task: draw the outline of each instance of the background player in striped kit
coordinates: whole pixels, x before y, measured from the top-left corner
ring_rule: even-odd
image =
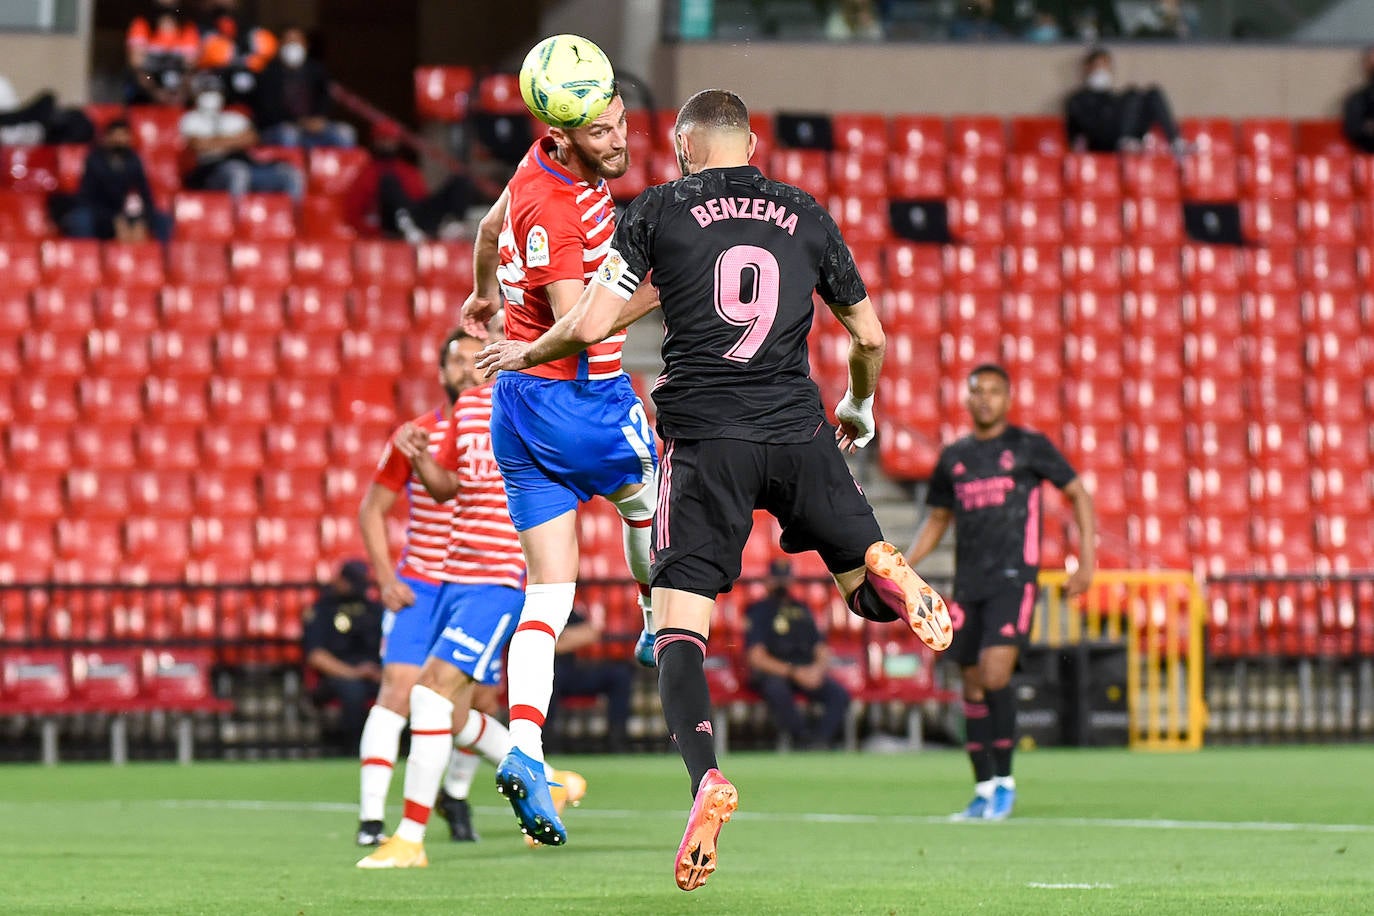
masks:
[[[544,844],[561,845],[567,837],[544,779],[542,731],[552,689],[554,646],[572,610],[578,566],[576,511],[579,502],[600,494],[612,501],[624,521],[627,562],[640,587],[646,625],[636,655],[651,665],[653,625],[647,599],[650,530],[655,501],[656,452],[644,409],[620,366],[624,333],[614,333],[579,354],[528,371],[502,374],[493,388],[492,440],[529,570],[524,608],[509,650],[510,728],[514,747],[496,774],[498,786],[511,803],[523,832]],[[504,298],[506,336],[516,340],[534,340],[575,303],[610,248],[615,209],[604,179],[623,175],[629,164],[624,104],[618,95],[591,125],[573,130],[552,129],[530,148],[507,187],[479,227],[474,260],[475,290],[462,309],[467,328],[486,321]],[[634,301],[647,312],[655,299],[650,289]]]
[[[413,424],[404,425],[395,438],[396,448],[407,457],[433,499],[454,502],[450,540],[444,563],[449,578],[439,595],[440,632],[410,694],[411,747],[406,769],[404,816],[395,835],[357,865],[362,868],[408,868],[428,865],[422,840],[451,749],[457,745],[462,756],[469,748],[498,763],[510,749],[510,733],[498,723],[469,709],[475,686],[497,684],[502,674],[502,657],[523,605],[525,566],[518,537],[510,521],[503,484],[491,448],[491,383],[464,390],[455,404],[446,436],[437,456],[430,452],[427,431]],[[549,773],[566,796],[580,797],[586,786],[576,773]],[[456,344],[470,354],[474,341],[466,337]],[[454,722],[466,723],[455,734]]]

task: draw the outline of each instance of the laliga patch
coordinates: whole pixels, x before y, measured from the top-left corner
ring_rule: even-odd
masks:
[[[623,259],[615,249],[611,249],[605,257],[599,270],[598,280],[605,285],[612,286],[619,282],[626,270],[626,265]]]
[[[550,265],[550,252],[548,234],[542,226],[535,225],[530,230],[527,236],[525,262],[528,267],[546,266]]]

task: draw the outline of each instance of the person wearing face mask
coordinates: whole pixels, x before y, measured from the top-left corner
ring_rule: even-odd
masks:
[[[186,15],[177,0],[153,0],[146,14],[134,17],[126,33],[128,72],[126,79],[126,101],[130,104],[155,104],[184,106],[187,96],[187,76],[200,56],[200,35],[195,23]]]
[[[431,194],[420,171],[405,155],[402,146],[402,128],[394,122],[382,121],[374,125],[372,131],[372,161],[363,169],[345,194],[344,216],[361,237],[393,237],[417,243],[430,239],[450,237],[461,228],[461,221],[475,197],[474,185],[466,175],[453,174]]]
[[[150,186],[142,162],[132,147],[132,132],[127,121],[120,119],[107,124],[100,143],[88,153],[79,189],[56,219],[65,235],[74,238],[94,238],[106,240],[141,241],[151,236],[162,242],[168,241],[171,231],[171,217],[155,208]],[[61,210],[64,202],[59,199],[50,201],[55,210]]]
[[[381,650],[383,610],[381,603],[371,596],[368,567],[362,560],[351,560],[344,563],[333,581],[322,587],[315,603],[304,615],[302,643],[306,666],[318,674],[320,681],[312,696],[320,704],[337,698],[341,705],[340,729],[349,754],[357,750],[369,706],[376,697],[381,677],[379,661]]]
[[[1366,83],[1349,94],[1344,101],[1343,112],[1344,133],[1349,142],[1358,150],[1365,153],[1374,153],[1374,45],[1364,49],[1363,58]]]
[[[1070,144],[1075,150],[1099,153],[1136,150],[1152,128],[1159,127],[1177,156],[1187,151],[1167,99],[1157,85],[1145,88],[1129,87],[1117,92],[1111,53],[1103,48],[1090,50],[1083,62],[1084,84],[1066,100],[1066,128]]]
[[[247,116],[235,110],[226,110],[222,78],[218,74],[208,72],[199,74],[195,82],[195,107],[184,114],[180,122],[180,131],[195,159],[195,165],[182,179],[186,189],[227,191],[236,196],[251,192],[283,192],[299,202],[304,190],[304,177],[296,167],[286,162],[258,162],[249,154],[257,142],[257,134]]]
[[[298,146],[306,148],[322,146],[352,146],[355,141],[351,125],[330,121],[326,116],[330,104],[329,75],[323,63],[309,56],[307,38],[303,29],[293,26],[283,30],[280,50],[259,76],[252,104],[255,122],[265,145],[273,146]]]

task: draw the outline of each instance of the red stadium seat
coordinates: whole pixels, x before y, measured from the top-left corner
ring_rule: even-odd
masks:
[[[1120,378],[1123,372],[1123,359],[1120,340],[1115,334],[1084,331],[1067,335],[1064,342],[1065,364],[1065,374],[1083,381],[1098,379],[1112,380],[1111,385],[1115,391],[1115,380]],[[1119,398],[1119,392],[1114,396]]]
[[[63,501],[61,475],[65,468],[49,468],[29,470],[21,469],[11,463],[7,465],[6,473],[0,476],[0,518],[6,519],[44,521],[51,522],[66,513]]]
[[[1234,291],[1239,289],[1242,262],[1236,249],[1229,246],[1215,246],[1200,244],[1185,244],[1182,253],[1183,273],[1187,283],[1194,285],[1202,284],[1219,291]]]
[[[1228,339],[1239,342],[1243,339],[1245,332],[1241,309],[1241,298],[1234,293],[1218,293],[1207,289],[1184,295],[1182,302],[1184,325],[1190,333],[1211,332],[1224,341]]]
[[[86,143],[59,144],[56,148],[56,166],[57,190],[68,194],[75,193],[79,188],[85,169],[85,163],[90,151]]]
[[[290,264],[293,279],[296,284],[335,287],[344,287],[350,285],[353,279],[351,246],[346,242],[339,240],[301,240],[292,245]]]
[[[414,285],[416,261],[414,248],[403,242],[394,241],[362,240],[354,243],[353,247],[355,280],[358,284],[397,287],[410,287]]]
[[[181,191],[181,158],[177,150],[168,148],[143,151],[142,157],[155,204],[160,209],[170,211],[173,207],[176,195]]]
[[[1063,241],[1063,210],[1058,201],[1040,201],[1035,198],[1028,201],[1007,201],[1007,241],[1016,244],[1056,244]]]
[[[272,285],[283,287],[291,283],[293,278],[290,243],[282,240],[246,241],[240,240],[229,244],[229,261],[231,274],[235,282]]]
[[[416,246],[417,282],[428,285],[446,286],[463,290],[471,289],[473,278],[473,245],[469,242],[427,242]]]
[[[56,146],[8,146],[0,149],[0,187],[23,192],[46,194],[58,189],[59,179]]]
[[[781,149],[772,153],[768,162],[768,172],[770,176],[801,188],[820,200],[825,200],[830,194],[828,155],[824,151],[808,149]]]
[[[1090,335],[1096,338],[1121,338],[1123,323],[1123,300],[1111,291],[1098,292],[1091,289],[1065,293],[1062,309],[1065,330],[1073,333]]]
[[[1097,420],[1090,418],[1080,419],[1078,415],[1083,406],[1078,400],[1078,389],[1084,389],[1090,405],[1094,393],[1090,383],[1066,383],[1064,404],[1066,423],[1063,428],[1063,452],[1073,466],[1086,469],[1091,468],[1101,472],[1120,472],[1126,465],[1121,433],[1120,418]],[[1109,385],[1099,382],[1095,394],[1106,398],[1106,403],[1099,410],[1104,414],[1109,413],[1108,407],[1115,402],[1110,399]]]
[[[93,469],[88,467],[69,470],[64,477],[64,492],[69,512],[72,518],[121,520],[129,514],[129,503],[127,491],[127,477],[123,472],[130,468],[107,468]],[[132,460],[132,446],[128,455]],[[126,428],[124,435],[129,436]]]
[[[322,471],[329,463],[325,422],[312,423],[271,424],[263,429],[263,439],[268,467],[290,470],[307,470]]]
[[[33,319],[30,303],[31,298],[30,291],[20,288],[0,289],[0,332],[8,336],[15,335],[32,327]],[[14,374],[0,372],[0,376]]]
[[[886,115],[877,113],[848,113],[842,112],[832,115],[831,119],[834,148],[837,152],[871,155],[884,155],[889,149],[888,123]]]
[[[853,244],[884,241],[891,237],[887,198],[874,196],[843,196],[833,198],[830,202],[830,210],[846,239]]]
[[[226,256],[226,246],[220,242],[194,241],[173,241],[167,248],[167,273],[169,282],[176,284],[186,284],[212,286],[227,284],[230,278]]]
[[[273,468],[263,469],[259,476],[262,512],[268,516],[287,517],[305,517],[317,519],[324,513],[324,505],[321,473],[316,469]]]
[[[347,376],[372,374],[398,376],[404,371],[401,355],[401,335],[382,332],[355,331],[344,331],[340,339],[340,370]]]
[[[424,120],[458,123],[466,119],[476,81],[472,68],[464,66],[419,66],[414,71],[415,104],[417,116]]]
[[[175,196],[173,208],[173,217],[176,224],[177,235],[180,240],[227,242],[235,236],[234,204],[232,196],[226,192],[204,191],[182,191]]]
[[[901,289],[883,294],[881,301],[881,313],[884,326],[894,333],[922,335],[930,339],[936,338],[942,329],[941,306],[939,295],[936,291],[913,292]]]
[[[1063,264],[1065,287],[1071,290],[1094,290],[1103,291],[1119,289],[1121,282],[1121,262],[1120,249],[1103,245],[1081,244],[1065,247]]]
[[[190,526],[191,561],[188,565],[189,578],[194,582],[243,581],[247,579],[254,555],[254,532],[252,519],[244,517],[221,518],[211,515],[192,519]]]
[[[887,180],[889,194],[895,199],[929,199],[945,197],[947,187],[944,159],[900,153],[895,153],[887,159]]]
[[[971,156],[954,157],[947,161],[947,167],[949,194],[956,197],[1000,197],[1005,194],[1006,186],[1004,175],[1004,162],[1000,159]]]
[[[1184,198],[1194,201],[1228,201],[1236,199],[1239,192],[1236,163],[1233,157],[1216,155],[1194,155],[1184,158],[1182,189]]]
[[[905,242],[890,242],[884,247],[886,272],[890,284],[898,288],[937,291],[942,288],[944,281],[943,250],[939,245]]]
[[[1123,157],[1121,161],[1121,188],[1124,195],[1138,200],[1177,201],[1182,195],[1179,168],[1173,157],[1165,153],[1143,154]]]
[[[1227,118],[1185,118],[1180,121],[1180,135],[1194,148],[1195,154],[1207,156],[1234,156],[1237,151],[1235,123]]]
[[[1064,205],[1064,238],[1071,243],[1098,245],[1111,245],[1120,244],[1123,238],[1122,219],[1122,205],[1118,198],[1095,198],[1084,197],[1067,199]]]
[[[951,198],[948,203],[948,219],[950,233],[956,241],[968,245],[997,245],[1003,242],[1006,236],[1003,218],[1003,203],[1001,197],[970,197],[966,198]]]
[[[150,377],[144,382],[144,399],[147,419],[159,423],[204,423],[208,418],[205,385],[198,379]]]
[[[71,454],[67,428],[45,418],[32,423],[11,423],[3,434],[7,468],[36,471],[63,470],[71,464]]]
[[[163,330],[153,332],[148,338],[149,372],[159,376],[192,379],[206,379],[215,372],[214,337],[209,331],[195,330]]]
[[[1346,246],[1326,245],[1314,245],[1305,247],[1298,252],[1299,283],[1303,288],[1337,290],[1347,290],[1356,288],[1359,280],[1356,269],[1354,249]]]
[[[1162,244],[1179,245],[1184,239],[1183,211],[1180,203],[1175,199],[1129,198],[1122,202],[1122,227],[1125,238],[1132,243],[1154,245]]]
[[[199,435],[200,448],[205,467],[223,470],[256,470],[263,465],[264,455],[260,431],[253,427],[220,427],[211,425],[201,428]]]
[[[477,110],[491,114],[524,114],[526,110],[522,99],[517,76],[512,73],[492,73],[483,77],[478,84]]]
[[[338,286],[291,286],[286,292],[284,303],[284,317],[286,326],[293,330],[310,332],[333,337],[348,326],[348,307],[346,290]]]
[[[1272,248],[1247,248],[1242,253],[1242,286],[1246,292],[1291,292],[1298,288],[1295,251],[1291,248],[1276,247]]]
[[[319,194],[333,197],[345,194],[371,160],[366,150],[357,148],[320,147],[311,150],[308,157],[307,176],[308,189],[313,194]]]
[[[42,277],[39,258],[39,246],[31,241],[18,241],[0,240],[0,274],[5,277],[7,289],[29,289],[38,285]],[[4,235],[0,232],[0,239],[6,239]]]
[[[835,192],[842,195],[885,196],[888,192],[885,154],[837,153],[830,156],[830,185]],[[471,270],[467,281],[471,282]]]
[[[1063,284],[1059,249],[1051,245],[1009,247],[1006,253],[1006,273],[1009,289],[1015,292],[1056,292],[1062,289]]]
[[[1025,201],[1032,200],[1059,201],[1063,195],[1062,165],[1059,157],[1035,153],[1015,153],[1007,160],[1007,191],[1011,198]]]
[[[1300,155],[1296,162],[1297,185],[1304,199],[1332,198],[1345,199],[1354,197],[1357,179],[1362,187],[1367,187],[1367,182],[1362,180],[1361,170],[1355,166],[1366,161],[1368,157],[1354,158],[1348,150],[1333,150],[1325,153]]]
[[[892,117],[890,124],[890,134],[893,151],[901,154],[942,160],[950,147],[947,143],[947,127],[943,118],[936,115],[911,115],[899,114]]]
[[[1157,245],[1135,245],[1122,248],[1121,257],[1123,279],[1128,287],[1133,290],[1161,292],[1165,291],[1174,292],[1182,287],[1181,250],[1177,245]]]
[[[1291,246],[1297,242],[1297,230],[1295,224],[1295,213],[1292,201],[1276,200],[1261,198],[1240,201],[1242,232],[1247,241],[1264,245]]]
[[[1024,153],[1031,153],[1054,158],[1062,158],[1068,149],[1064,125],[1062,118],[1047,116],[1017,116],[1009,120],[1010,149],[1013,154]]]
[[[880,464],[885,474],[898,479],[922,480],[928,479],[934,469],[939,453],[939,445],[928,432],[917,427],[904,424],[885,424],[881,428],[878,443]]]
[[[355,423],[382,422],[394,418],[396,410],[395,397],[395,375],[379,376],[357,376],[340,378],[336,384],[334,410],[341,418]]]
[[[337,240],[350,241],[356,237],[356,231],[345,221],[340,198],[318,193],[309,193],[302,200],[300,206],[300,237],[304,239]]]
[[[179,124],[185,112],[177,106],[137,105],[127,108],[127,118],[133,133],[135,146],[142,152],[154,149],[181,149],[184,145]]]
[[[1270,158],[1241,155],[1237,166],[1239,191],[1252,198],[1263,196],[1272,200],[1292,200],[1297,194],[1294,169],[1292,159],[1276,160]]]
[[[1294,132],[1293,123],[1287,119],[1269,118],[1249,118],[1238,122],[1238,149],[1241,154],[1280,160],[1291,161],[1294,155]]]
[[[276,348],[276,363],[282,375],[291,378],[318,379],[335,377],[341,371],[337,346],[331,339],[328,346],[322,346],[313,334],[297,331],[287,331],[277,335]]]
[[[48,238],[55,233],[48,217],[45,194],[0,190],[0,241],[18,241]]]
[[[411,289],[395,286],[370,286],[363,289],[353,289],[350,326],[359,330],[384,331],[403,333],[411,330]]]
[[[1352,245],[1356,243],[1356,210],[1352,201],[1334,198],[1299,201],[1297,205],[1297,233],[1305,244]]]
[[[100,285],[105,278],[101,263],[101,243],[95,240],[73,239],[56,239],[43,242],[40,246],[40,261],[43,277],[49,282],[59,282],[72,287],[86,287],[93,288]]]
[[[156,242],[105,244],[102,250],[103,271],[103,282],[116,287],[148,289],[160,287],[165,280],[162,246]]]
[[[267,281],[260,284],[230,286],[225,289],[223,304],[223,328],[230,330],[239,330],[259,333],[280,331],[284,325],[283,310],[283,289]]]
[[[1116,199],[1121,197],[1122,191],[1118,156],[1110,154],[1086,153],[1071,153],[1064,158],[1064,190],[1069,197],[1105,199]]]
[[[285,378],[274,381],[270,388],[271,404],[270,411],[272,419],[279,423],[300,424],[318,423],[327,420],[331,415],[333,400],[332,380],[328,378],[316,379],[299,379]]]
[[[135,429],[135,443],[141,467],[160,470],[175,470],[188,471],[202,467],[196,438],[197,428],[189,425],[154,425],[144,424]]]
[[[9,404],[12,411],[5,421],[71,423],[78,419],[75,379],[51,378],[40,376],[21,376],[15,378],[9,390]],[[0,384],[0,391],[5,391],[4,386]],[[0,401],[0,411],[4,402]]]
[[[118,565],[123,558],[122,537],[119,520],[111,518],[64,518],[57,521],[55,531],[55,541],[58,557],[94,561],[93,565],[102,568],[112,568]]]
[[[124,520],[123,537],[128,577],[134,581],[179,583],[183,578],[187,561],[190,557],[189,538],[189,526],[182,520],[170,523],[165,517],[135,517]]]
[[[136,516],[154,516],[171,519],[186,519],[192,514],[191,475],[186,472],[137,468],[130,472],[127,482],[130,510]]]
[[[1304,154],[1349,153],[1350,146],[1344,135],[1341,123],[1336,120],[1312,119],[1297,121],[1295,125],[1295,148],[1297,153]]]
[[[262,240],[291,240],[296,234],[294,207],[291,197],[282,193],[251,193],[243,196],[237,203],[235,235],[239,238]]]
[[[32,329],[21,334],[19,338],[20,365],[26,374],[65,378],[76,378],[86,374],[85,359],[85,333],[79,330],[74,331],[52,329],[46,330]]]
[[[396,420],[394,415],[386,420],[377,419],[354,423],[341,423],[330,426],[329,441],[332,466],[364,468],[375,467],[380,452],[394,431]]]
[[[82,419],[91,422],[112,422],[137,423],[144,418],[144,407],[142,397],[142,379],[134,377],[114,378],[96,378],[86,377],[77,382],[77,402]]]
[[[78,286],[53,285],[38,288],[32,292],[30,314],[32,327],[36,329],[49,329],[61,332],[78,332],[89,331],[94,325],[92,289],[84,285]]]
[[[1005,126],[1001,118],[994,116],[954,116],[949,119],[949,151],[956,155],[969,155],[1000,159],[1004,157],[1007,151],[1006,146]]]
[[[276,335],[271,332],[247,331],[222,331],[215,335],[214,344],[215,365],[219,374],[235,377],[250,378],[271,378],[277,374],[278,368],[275,340]]]
[[[1003,287],[1003,274],[1001,260],[1001,250],[995,246],[959,245],[947,249],[946,262],[947,287],[954,290],[969,291],[1000,291]]]
[[[217,424],[250,426],[264,424],[273,418],[272,402],[277,386],[288,384],[285,380],[213,377],[209,383],[208,407],[211,416]]]

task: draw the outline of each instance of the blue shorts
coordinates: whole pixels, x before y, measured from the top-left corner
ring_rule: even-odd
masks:
[[[447,613],[444,626],[428,655],[455,666],[479,683],[489,685],[498,683],[502,674],[504,651],[519,621],[524,601],[524,591],[506,586],[451,583],[445,585],[441,602]]]
[[[398,579],[410,587],[415,596],[414,604],[398,612],[389,610],[385,612],[382,625],[382,665],[399,664],[422,665],[445,622],[441,604],[445,586],[402,575]]]
[[[525,531],[570,511],[595,495],[606,495],[630,483],[652,484],[657,464],[656,451],[644,408],[626,376],[596,381],[551,380],[516,372],[500,373],[493,388],[491,432],[493,451],[505,482],[509,512],[516,530]]]

